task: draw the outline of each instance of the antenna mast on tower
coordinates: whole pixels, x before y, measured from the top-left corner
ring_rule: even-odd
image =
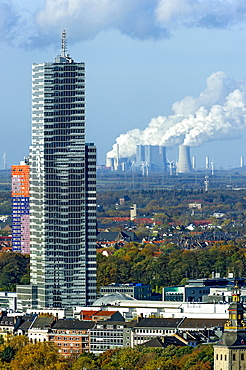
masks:
[[[62,57],[66,57],[67,49],[67,36],[65,28],[62,33],[62,40],[61,53]]]

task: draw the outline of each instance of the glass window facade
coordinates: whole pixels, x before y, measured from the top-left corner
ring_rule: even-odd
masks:
[[[32,144],[30,148],[30,247],[31,269],[31,284],[37,287],[37,307],[67,307],[90,304],[96,299],[96,254],[95,250],[96,238],[96,147],[92,144],[85,144],[85,63],[75,63],[69,56],[59,56],[51,63],[34,64],[32,74]]]

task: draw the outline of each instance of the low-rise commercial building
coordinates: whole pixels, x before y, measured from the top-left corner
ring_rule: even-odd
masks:
[[[127,330],[130,332],[130,327],[134,325],[134,322],[114,321],[98,321],[90,332],[90,351],[94,353],[101,353],[109,349],[121,348],[125,347],[124,338],[124,334]],[[129,335],[130,338],[130,333]]]
[[[102,286],[100,289],[100,294],[103,295],[109,294],[120,293],[126,294],[138,300],[149,300],[151,297],[152,292],[151,287],[149,284],[134,283],[127,283],[125,284],[111,284],[107,286]]]

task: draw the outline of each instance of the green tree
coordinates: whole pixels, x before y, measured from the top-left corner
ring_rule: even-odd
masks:
[[[17,352],[13,360],[11,361],[10,366],[11,370],[29,370],[33,369],[38,370],[68,370],[68,366],[67,362],[62,359],[60,353],[59,355],[58,350],[54,343],[48,342],[39,342],[34,344],[33,343],[29,343],[19,350]]]

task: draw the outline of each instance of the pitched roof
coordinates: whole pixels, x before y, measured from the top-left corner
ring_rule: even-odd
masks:
[[[114,241],[124,240],[131,241],[139,241],[139,240],[134,232],[130,231],[110,232],[112,231],[106,232],[108,231],[102,231],[97,234],[97,241],[109,241],[107,242]]]
[[[186,344],[174,336],[166,336],[162,339],[162,341],[160,337],[156,337],[146,342],[141,344],[140,346],[155,348],[164,348],[170,345],[181,346],[185,346]]]
[[[99,311],[97,310],[82,310],[80,313],[81,319],[84,320],[92,320],[92,316],[96,314]]]
[[[30,327],[32,323],[32,321],[24,321],[19,327],[18,329],[20,329],[24,331],[27,331]]]
[[[1,317],[0,325],[3,326],[10,326],[10,325],[14,326],[15,320],[13,316],[5,316],[5,315]]]
[[[62,329],[75,330],[73,329],[81,330],[85,330],[93,328],[95,324],[95,322],[87,320],[88,321],[83,321],[76,319],[61,319],[55,322],[55,323],[52,327],[52,329]]]
[[[115,241],[119,233],[117,232],[99,232],[97,236],[97,241]]]
[[[183,320],[183,318],[147,318],[142,320],[136,324],[136,327],[158,327],[173,328],[177,328]]]
[[[97,311],[94,315],[93,313],[93,317],[103,316],[105,317],[109,316],[110,317],[114,314],[118,312],[119,311]]]
[[[227,319],[222,319],[224,318],[218,319],[199,319],[189,318],[185,318],[184,320],[179,327],[179,329],[202,329],[206,329],[217,327],[223,327]]]
[[[165,346],[164,344],[159,337],[157,337],[150,339],[150,340],[139,345],[140,347],[144,347],[159,348],[164,348]]]
[[[52,316],[38,316],[31,326],[30,330],[31,329],[40,329],[42,330],[50,328],[52,323],[53,323],[54,319],[54,317]]]
[[[174,336],[165,336],[164,339],[164,345],[166,346],[170,345],[181,346],[185,346],[188,344],[186,344],[181,340],[178,338]]]

